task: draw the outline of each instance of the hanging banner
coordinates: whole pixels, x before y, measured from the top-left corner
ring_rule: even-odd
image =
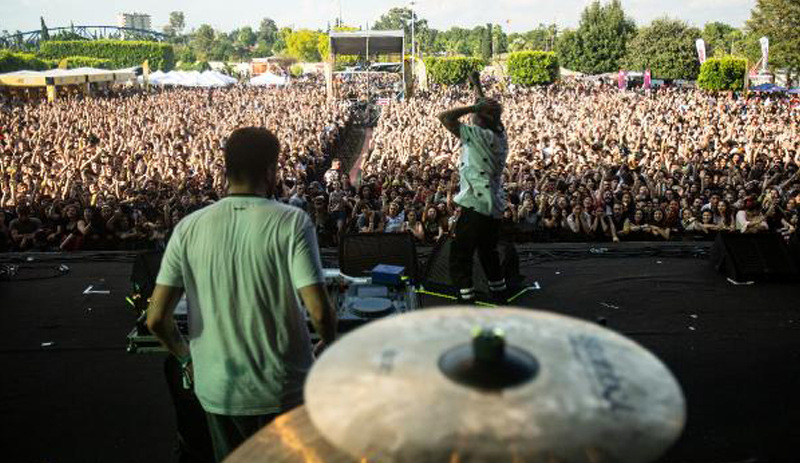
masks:
[[[650,89],[651,87],[651,72],[649,68],[645,70],[644,77],[643,87],[646,89]]]
[[[620,70],[618,74],[618,86],[620,90],[625,90],[627,86],[627,76],[625,71],[621,69]]]
[[[762,61],[761,59],[762,67],[762,71],[766,72],[767,70],[769,50],[769,39],[765,36],[759,40],[761,46],[762,56]]]
[[[702,38],[696,40],[696,46],[698,57],[700,64],[703,64],[706,60],[706,48],[704,40]]]

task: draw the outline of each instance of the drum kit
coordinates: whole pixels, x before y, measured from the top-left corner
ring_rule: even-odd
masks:
[[[678,438],[686,421],[685,401],[679,385],[665,365],[642,346],[601,326],[548,312],[516,308],[484,309],[455,307],[417,311],[372,322],[342,337],[317,360],[304,386],[306,405],[283,415],[248,440],[225,461],[233,463],[277,462],[352,463],[381,462],[423,462],[595,463],[606,462],[639,463],[656,461]]]

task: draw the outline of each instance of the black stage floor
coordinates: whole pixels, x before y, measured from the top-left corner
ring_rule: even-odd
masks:
[[[520,306],[550,310],[590,320],[606,319],[608,327],[631,337],[653,351],[671,368],[686,392],[689,423],[681,440],[661,461],[666,462],[798,462],[796,446],[800,438],[800,292],[795,284],[732,285],[712,270],[702,255],[708,247],[630,244],[596,255],[586,245],[530,246],[521,251],[523,273],[542,287],[517,301]],[[124,341],[135,320],[125,301],[132,261],[126,254],[89,254],[66,256],[37,255],[33,262],[21,262],[16,280],[0,282],[0,409],[2,462],[173,462],[175,418],[163,375],[162,354],[127,354]],[[82,294],[89,285],[111,294]],[[70,267],[69,273],[59,277],[56,267],[63,263]],[[443,302],[435,299],[424,299],[426,308]],[[13,258],[0,255],[0,263]]]

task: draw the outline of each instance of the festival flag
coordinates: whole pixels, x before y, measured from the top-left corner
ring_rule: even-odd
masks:
[[[696,47],[700,64],[703,64],[706,60],[706,48],[704,40],[702,38],[696,40]]]
[[[620,90],[625,90],[627,87],[627,76],[625,71],[621,69],[620,68],[618,75],[618,86]]]
[[[762,66],[762,71],[766,72],[767,70],[769,50],[769,39],[765,36],[759,40],[761,46],[762,56],[761,62]]]
[[[644,80],[643,85],[645,89],[650,89],[651,87],[651,72],[649,68],[645,70],[644,76]]]

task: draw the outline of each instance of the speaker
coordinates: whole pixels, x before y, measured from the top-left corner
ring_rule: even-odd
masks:
[[[711,250],[711,262],[717,270],[737,281],[779,281],[796,280],[798,276],[798,268],[792,260],[788,247],[782,237],[776,233],[748,234],[731,233],[718,235]]]
[[[450,253],[453,240],[449,237],[437,244],[425,266],[422,283],[426,290],[430,290],[450,295],[458,296],[459,290],[452,280],[450,270]],[[519,258],[513,243],[501,241],[498,245],[501,267],[503,268],[507,286],[512,291],[521,288],[523,280],[519,270]],[[473,286],[476,292],[484,296],[489,295],[488,281],[476,252],[473,258]]]
[[[418,261],[414,236],[409,232],[403,233],[370,233],[348,234],[341,238],[339,248],[339,262],[340,270],[343,274],[354,277],[368,276],[374,267],[380,264],[400,266],[405,267],[405,275],[411,278],[414,282],[418,281]]]

